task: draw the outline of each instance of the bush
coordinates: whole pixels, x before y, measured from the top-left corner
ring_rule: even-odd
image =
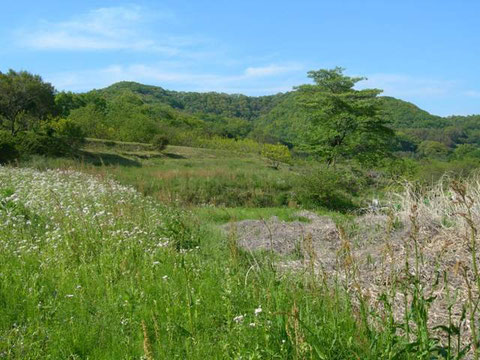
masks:
[[[21,155],[36,155],[59,156],[65,155],[71,153],[75,148],[75,144],[70,142],[65,138],[52,135],[45,135],[32,132],[24,132],[18,134],[15,138],[16,147]]]
[[[56,136],[62,138],[68,142],[70,146],[76,149],[80,147],[85,141],[85,134],[81,127],[77,124],[71,120],[67,119],[59,119],[51,124]]]
[[[479,159],[480,157],[480,150],[477,146],[470,144],[459,144],[455,149],[453,153],[453,158],[457,160],[460,160],[468,158],[475,158]]]
[[[358,174],[354,174],[351,170],[343,169],[337,169],[329,168],[325,166],[315,172],[304,175],[299,186],[299,191],[297,195],[298,200],[304,207],[311,208],[321,207],[337,211],[349,211],[354,210],[357,206],[354,201],[354,197],[365,185],[365,177]]]
[[[157,135],[153,138],[152,143],[152,144],[155,150],[160,151],[160,152],[166,149],[167,145],[169,144],[169,140],[167,136],[165,135]]]
[[[274,169],[278,169],[281,163],[290,163],[291,159],[291,154],[287,146],[280,144],[264,144],[262,150],[261,155],[266,158],[270,161],[271,165]]]
[[[19,154],[16,148],[15,143],[15,138],[8,132],[4,131],[0,131],[0,163],[6,163],[11,161],[17,158]]]
[[[437,141],[426,140],[421,143],[418,147],[418,152],[424,157],[436,159],[444,159],[448,156],[449,151],[448,147],[444,144]]]

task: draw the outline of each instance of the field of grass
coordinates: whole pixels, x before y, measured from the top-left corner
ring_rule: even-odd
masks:
[[[42,171],[2,167],[0,171],[0,319],[0,357],[12,359],[130,359],[135,358],[156,359],[264,359],[310,358],[343,359],[349,358],[376,359],[377,349],[371,347],[368,330],[356,319],[349,301],[302,277],[292,274],[278,274],[268,257],[245,253],[212,229],[199,226],[188,212],[172,209],[143,196],[133,189],[108,180],[72,171],[54,170]]]
[[[316,359],[479,359],[479,324],[480,275],[477,242],[480,213],[480,181],[476,177],[460,183],[447,179],[425,193],[409,184],[401,193],[393,194],[386,212],[354,216],[316,209],[317,214],[333,219],[334,232],[324,246],[332,249],[323,260],[314,248],[311,235],[304,235],[296,256],[283,256],[271,250],[248,251],[238,243],[235,222],[250,219],[267,220],[275,216],[280,221],[308,225],[312,221],[301,213],[293,193],[298,190],[298,176],[306,163],[272,169],[265,160],[255,155],[216,150],[170,146],[161,154],[140,143],[113,143],[90,140],[76,159],[34,157],[15,166],[0,167],[0,358],[15,359]],[[233,224],[227,232],[220,231],[220,225]]]
[[[112,176],[121,183],[135,186],[142,193],[160,200],[165,203],[185,205],[208,205],[234,207],[238,206],[251,207],[275,207],[293,205],[299,175],[295,169],[287,165],[281,166],[279,170],[269,167],[268,162],[257,155],[234,153],[222,150],[169,146],[162,154],[151,150],[147,145],[126,143],[106,145],[97,141],[90,141],[77,159],[65,159],[35,158],[24,165],[41,169],[50,168],[68,168],[77,169],[85,172]],[[127,146],[134,146],[133,150]]]

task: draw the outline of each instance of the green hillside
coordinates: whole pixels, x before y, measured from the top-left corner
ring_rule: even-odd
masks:
[[[302,139],[308,119],[297,103],[295,91],[273,95],[253,97],[239,94],[184,92],[167,90],[157,86],[146,85],[134,82],[118,82],[104,89],[94,90],[83,94],[61,93],[57,94],[57,102],[64,111],[64,115],[81,124],[88,136],[113,140],[150,142],[156,134],[165,134],[173,145],[200,146],[204,139],[216,137],[239,139],[249,138],[262,143],[281,143],[294,147],[302,143]],[[460,116],[442,117],[433,115],[411,103],[391,97],[378,97],[382,115],[393,129],[397,130],[398,142],[394,145],[397,151],[410,153],[415,152],[422,143],[426,142],[427,148],[443,147],[452,151],[460,144],[480,145],[480,123],[477,116]]]

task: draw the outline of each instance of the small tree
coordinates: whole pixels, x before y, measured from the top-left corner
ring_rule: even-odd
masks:
[[[453,153],[455,159],[462,160],[460,159],[471,158],[480,158],[480,148],[472,144],[459,144],[455,149]]]
[[[441,142],[435,141],[426,140],[421,143],[418,147],[418,152],[423,156],[429,158],[444,159],[448,156],[449,150],[447,146]]]
[[[64,139],[69,143],[72,148],[77,149],[85,142],[85,134],[81,127],[70,119],[58,119],[50,124],[50,126],[54,131],[56,136],[60,137]]]
[[[18,152],[16,148],[15,142],[15,138],[8,132],[0,130],[0,164],[9,162],[13,160],[19,156]]]
[[[355,84],[365,78],[359,77],[350,77],[343,75],[343,69],[338,67],[330,70],[309,71],[308,76],[314,80],[315,84],[302,85],[297,88],[297,100],[308,116],[309,125],[303,135],[304,142],[301,147],[305,150],[321,158],[325,159],[328,165],[333,164],[340,158],[354,158],[360,161],[373,163],[391,153],[391,142],[395,132],[386,126],[386,122],[380,115],[380,109],[376,96],[382,92],[377,89],[370,89],[358,90],[354,89]]]
[[[55,91],[54,87],[49,83],[45,83],[40,76],[31,74],[25,71],[16,72],[12,70],[4,74],[0,72],[0,127],[9,131],[13,135],[22,130],[30,130],[35,127],[36,123],[41,120],[44,120],[55,112],[56,108],[54,95]]]
[[[161,152],[166,149],[166,148],[169,143],[168,137],[165,135],[159,134],[155,136],[152,141],[152,144],[155,150]]]
[[[291,159],[291,154],[287,146],[280,144],[264,144],[261,154],[270,161],[271,165],[274,169],[278,169],[281,163],[290,163]]]

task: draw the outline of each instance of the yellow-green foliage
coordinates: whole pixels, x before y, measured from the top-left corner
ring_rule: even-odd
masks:
[[[290,163],[291,159],[291,154],[287,146],[280,144],[264,144],[261,153],[262,156],[266,158],[270,161],[272,166],[277,169],[281,163]]]

